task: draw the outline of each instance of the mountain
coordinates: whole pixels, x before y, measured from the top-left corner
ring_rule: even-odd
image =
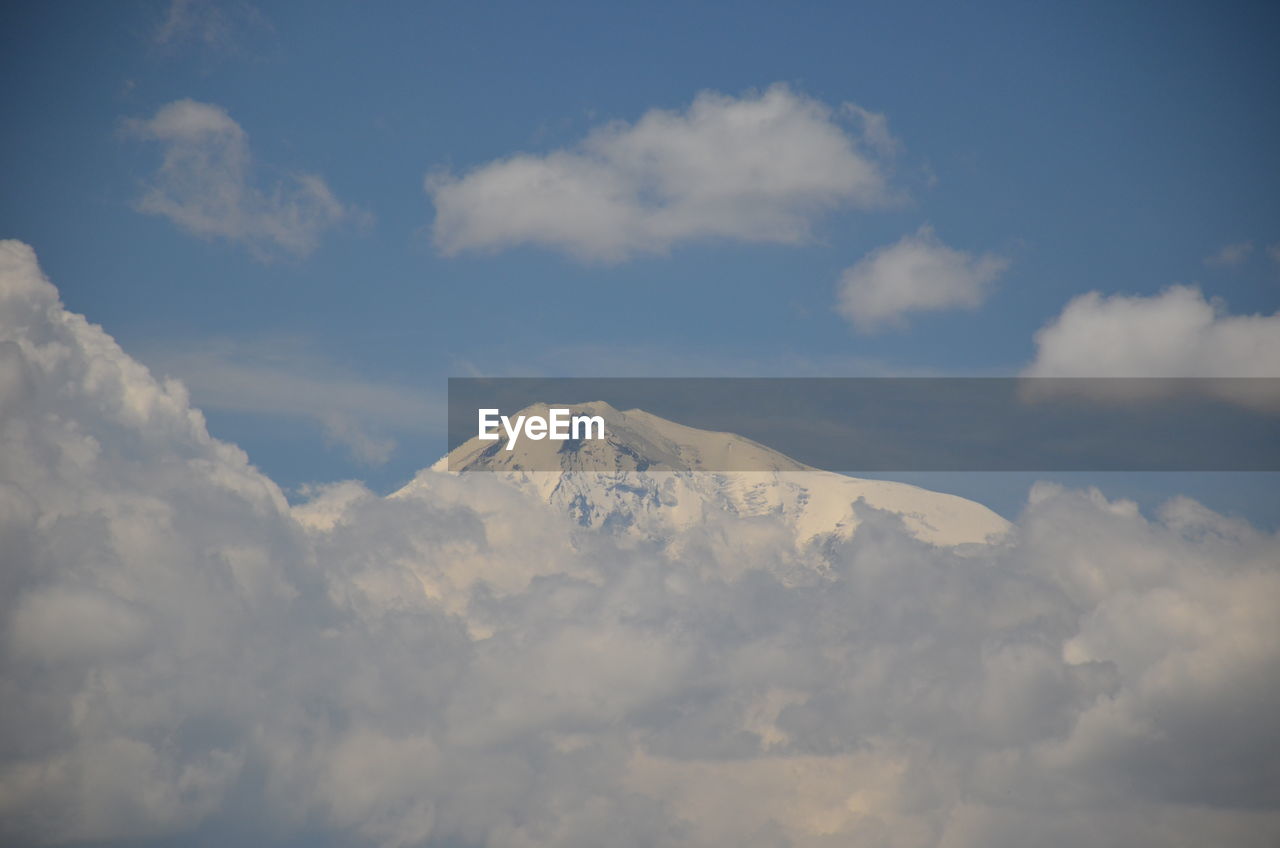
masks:
[[[581,525],[663,542],[677,541],[685,531],[726,514],[739,517],[778,517],[800,547],[828,538],[850,536],[859,524],[859,511],[869,507],[899,515],[911,534],[928,543],[949,546],[990,541],[1005,535],[1009,522],[979,503],[901,483],[855,478],[810,467],[739,435],[690,428],[637,409],[622,411],[599,401],[575,404],[534,404],[518,414],[547,416],[550,406],[604,418],[606,439],[562,441],[518,439],[513,450],[505,450],[506,443],[472,439],[460,445],[396,494],[407,495],[426,482],[425,473],[495,472],[514,485],[573,517]],[[749,471],[708,471],[700,469],[728,467],[761,469]]]

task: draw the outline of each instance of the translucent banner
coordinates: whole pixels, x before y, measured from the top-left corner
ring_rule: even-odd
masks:
[[[808,466],[843,472],[933,471],[1280,471],[1280,379],[856,378],[457,378],[449,380],[449,470],[613,471],[643,467],[658,470],[753,471]]]

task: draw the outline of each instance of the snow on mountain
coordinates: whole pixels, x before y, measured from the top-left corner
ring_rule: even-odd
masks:
[[[640,410],[621,411],[599,401],[579,404],[534,404],[518,414],[547,416],[550,406],[605,418],[605,440],[560,441],[521,439],[507,451],[505,437],[497,442],[474,438],[460,445],[396,494],[407,495],[426,483],[425,473],[491,471],[571,516],[581,525],[678,545],[682,532],[722,516],[779,518],[801,548],[831,536],[846,537],[853,533],[866,506],[896,514],[915,537],[933,544],[949,546],[990,541],[1005,535],[1009,523],[985,506],[969,500],[900,483],[855,478],[810,467],[736,434],[701,430],[672,422]],[[700,469],[729,467],[760,469],[749,471],[708,471]]]

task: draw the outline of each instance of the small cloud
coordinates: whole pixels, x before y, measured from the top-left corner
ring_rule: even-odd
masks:
[[[1229,315],[1222,303],[1209,300],[1194,286],[1173,286],[1154,296],[1105,296],[1095,291],[1073,298],[1057,317],[1035,334],[1036,358],[1024,374],[1039,377],[1280,377],[1280,315]]]
[[[246,246],[258,259],[269,259],[281,251],[303,257],[315,249],[322,233],[342,223],[367,224],[368,214],[341,203],[320,176],[298,173],[271,186],[257,186],[246,132],[221,107],[186,99],[167,104],[148,120],[134,119],[125,123],[127,133],[162,144],[165,156],[159,169],[146,184],[136,208],[145,213],[163,216],[187,232],[203,237],[220,237]]]
[[[860,331],[867,332],[886,326],[901,326],[908,312],[977,307],[987,298],[996,280],[1009,266],[1009,258],[990,253],[978,256],[948,247],[937,238],[932,228],[926,225],[895,243],[878,249],[844,271],[838,285],[838,311]]]
[[[271,29],[267,20],[255,6],[245,2],[216,3],[211,0],[172,0],[163,17],[152,33],[151,40],[157,47],[176,49],[181,47],[198,46],[220,50],[228,50],[235,44],[237,33],[245,29]]]
[[[459,177],[447,172],[430,174],[424,183],[436,206],[433,241],[446,256],[469,250],[495,250],[533,244],[587,261],[619,262],[639,253],[663,253],[681,242],[709,239],[795,244],[809,240],[813,223],[825,212],[845,206],[875,207],[890,201],[885,170],[877,159],[897,148],[883,116],[850,105],[844,110],[862,123],[860,138],[842,128],[829,107],[778,84],[761,93],[734,97],[712,92],[701,92],[685,112],[650,110],[634,124],[617,121],[595,128],[577,146],[539,155],[518,153],[480,166]]]
[[[1232,268],[1238,267],[1244,263],[1252,253],[1254,246],[1252,242],[1246,241],[1226,245],[1218,252],[1204,259],[1204,263],[1209,267]]]
[[[1280,242],[1268,246],[1266,249],[1267,254],[1270,259],[1275,265],[1280,266]]]

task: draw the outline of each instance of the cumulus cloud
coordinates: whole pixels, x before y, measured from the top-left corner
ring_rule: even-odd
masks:
[[[1209,266],[1214,267],[1234,268],[1243,264],[1253,252],[1254,245],[1251,241],[1227,244],[1216,253],[1204,259],[1204,263]]]
[[[1208,300],[1196,286],[1173,286],[1154,296],[1103,295],[1094,291],[1072,299],[1058,316],[1035,334],[1036,357],[1025,373],[1032,377],[1280,377],[1280,315],[1230,315],[1222,302]]]
[[[1007,258],[989,253],[978,256],[948,247],[939,240],[928,225],[892,244],[879,248],[843,272],[837,288],[838,311],[860,331],[869,331],[886,326],[901,326],[907,313],[958,308],[975,308],[987,298],[995,282],[1010,264]]]
[[[563,252],[583,260],[616,262],[641,253],[661,253],[684,241],[713,238],[791,244],[809,240],[814,221],[823,213],[842,206],[873,207],[889,200],[884,161],[896,145],[883,116],[850,105],[844,112],[855,124],[856,133],[841,125],[829,107],[779,84],[765,91],[737,97],[703,91],[684,112],[650,110],[635,123],[615,122],[596,128],[576,147],[539,155],[520,153],[479,166],[461,176],[433,172],[425,181],[435,205],[434,242],[443,253],[533,245]]]
[[[770,531],[772,516],[708,515],[707,530],[672,549],[580,527],[493,475],[425,472],[403,496],[380,498],[355,482],[317,488],[295,509],[237,448],[212,439],[178,383],[159,382],[99,328],[63,309],[27,246],[0,245],[0,831],[6,845],[89,841],[488,846],[643,845],[1129,846],[1274,845],[1280,834],[1280,618],[1280,538],[1177,498],[1153,518],[1097,492],[1039,486],[1005,542],[963,550],[933,547],[910,536],[897,517],[867,510],[855,536],[811,552],[824,567],[800,569],[790,534]],[[734,559],[734,539],[755,539],[751,562]]]
[[[125,127],[131,135],[161,143],[164,151],[162,165],[147,183],[137,206],[142,212],[163,216],[179,227],[200,237],[216,237],[243,244],[259,258],[268,258],[281,251],[299,256],[307,255],[317,247],[322,234],[343,222],[364,220],[367,215],[340,202],[322,178],[313,174],[297,174],[267,187],[257,184],[246,132],[219,106],[186,99],[166,104],[151,119],[127,121]]]
[[[1094,291],[1072,299],[1059,315],[1035,334],[1036,358],[1022,373],[1028,377],[1071,378],[1191,378],[1183,380],[1038,380],[1025,385],[1027,399],[1068,396],[1123,403],[1152,401],[1178,394],[1205,397],[1269,413],[1280,411],[1280,315],[1230,315],[1222,301],[1206,299],[1197,287],[1175,285],[1154,296],[1103,295]]]

